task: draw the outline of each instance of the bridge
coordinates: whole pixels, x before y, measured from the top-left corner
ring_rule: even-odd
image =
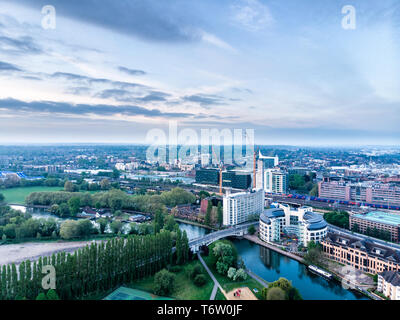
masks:
[[[258,226],[259,221],[256,221],[248,223],[230,227],[226,229],[210,233],[198,238],[193,239],[189,241],[189,246],[191,250],[195,253],[199,251],[201,246],[207,246],[216,241],[224,238],[234,236],[239,237],[243,236],[248,233],[249,226]]]

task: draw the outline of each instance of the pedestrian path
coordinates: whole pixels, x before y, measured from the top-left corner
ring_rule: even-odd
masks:
[[[197,253],[198,258],[199,260],[202,264],[213,281],[214,282],[214,286],[210,297],[210,300],[215,300],[215,297],[219,288],[224,295],[226,296],[225,292],[224,291],[218,281],[213,274],[201,256],[200,253]]]
[[[246,271],[250,277],[251,277],[260,284],[264,287],[268,287],[268,283],[263,279],[258,276],[251,271],[247,269]]]

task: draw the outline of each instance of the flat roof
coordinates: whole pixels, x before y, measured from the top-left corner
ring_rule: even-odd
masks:
[[[355,217],[370,221],[379,223],[383,223],[396,226],[400,224],[400,215],[393,214],[381,211],[375,211],[364,214],[358,214],[352,215]]]

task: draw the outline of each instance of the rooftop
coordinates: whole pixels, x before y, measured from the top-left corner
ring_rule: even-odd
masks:
[[[400,224],[400,215],[393,214],[381,211],[374,211],[364,214],[357,214],[353,215],[354,217],[374,222],[387,224],[396,226]]]

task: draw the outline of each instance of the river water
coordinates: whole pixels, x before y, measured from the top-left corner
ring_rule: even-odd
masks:
[[[281,277],[288,278],[299,291],[304,300],[367,300],[369,299],[357,292],[344,289],[341,284],[333,280],[329,281],[308,271],[306,267],[302,264],[279,253],[246,240],[242,240],[232,239],[247,268],[260,277],[264,279],[268,282],[273,282]],[[197,226],[184,223],[179,223],[180,229],[186,231],[189,239],[190,240],[211,232],[210,230]],[[34,218],[47,218],[55,216],[42,210],[34,210],[32,214]],[[14,209],[22,210],[24,207]]]

